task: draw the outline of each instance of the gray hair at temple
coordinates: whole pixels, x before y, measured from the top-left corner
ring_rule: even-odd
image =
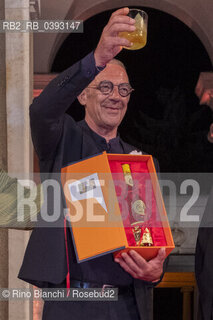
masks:
[[[112,64],[121,66],[126,72],[127,72],[126,68],[124,64],[124,63],[117,59],[113,59],[109,61],[108,64]]]

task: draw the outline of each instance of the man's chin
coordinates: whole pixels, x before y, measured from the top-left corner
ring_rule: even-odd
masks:
[[[111,120],[105,121],[105,124],[108,129],[109,128],[113,129],[118,127],[120,123],[120,121],[116,120],[115,122],[115,119],[109,119]]]
[[[102,125],[99,126],[108,131],[111,131],[118,128],[119,125],[116,123],[108,122],[106,123],[105,121],[104,125],[102,122]]]

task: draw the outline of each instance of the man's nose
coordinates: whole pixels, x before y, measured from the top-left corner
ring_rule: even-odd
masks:
[[[112,98],[118,100],[116,99],[120,100],[121,97],[119,93],[118,86],[114,85],[114,86],[111,93],[110,94],[110,95]]]

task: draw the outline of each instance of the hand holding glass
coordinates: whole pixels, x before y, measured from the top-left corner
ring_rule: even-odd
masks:
[[[147,13],[141,10],[137,9],[130,9],[128,16],[134,19],[135,19],[135,24],[136,30],[132,32],[120,32],[118,36],[123,37],[130,41],[130,42],[134,44],[130,47],[123,47],[130,50],[135,50],[143,48],[146,44],[147,40],[147,31],[148,17]]]

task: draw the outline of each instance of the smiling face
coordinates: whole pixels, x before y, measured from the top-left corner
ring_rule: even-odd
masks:
[[[100,130],[116,131],[124,116],[126,112],[128,103],[130,96],[124,97],[120,96],[117,86],[114,86],[113,91],[107,95],[104,95],[100,90],[90,87],[97,87],[101,81],[107,80],[112,82],[114,85],[118,85],[122,83],[128,83],[129,81],[127,74],[124,68],[119,65],[113,64],[108,64],[104,70],[98,74],[94,80],[89,84],[89,88],[86,88],[82,93],[79,98],[81,104],[85,105],[85,119],[89,126],[96,132],[100,134]]]

